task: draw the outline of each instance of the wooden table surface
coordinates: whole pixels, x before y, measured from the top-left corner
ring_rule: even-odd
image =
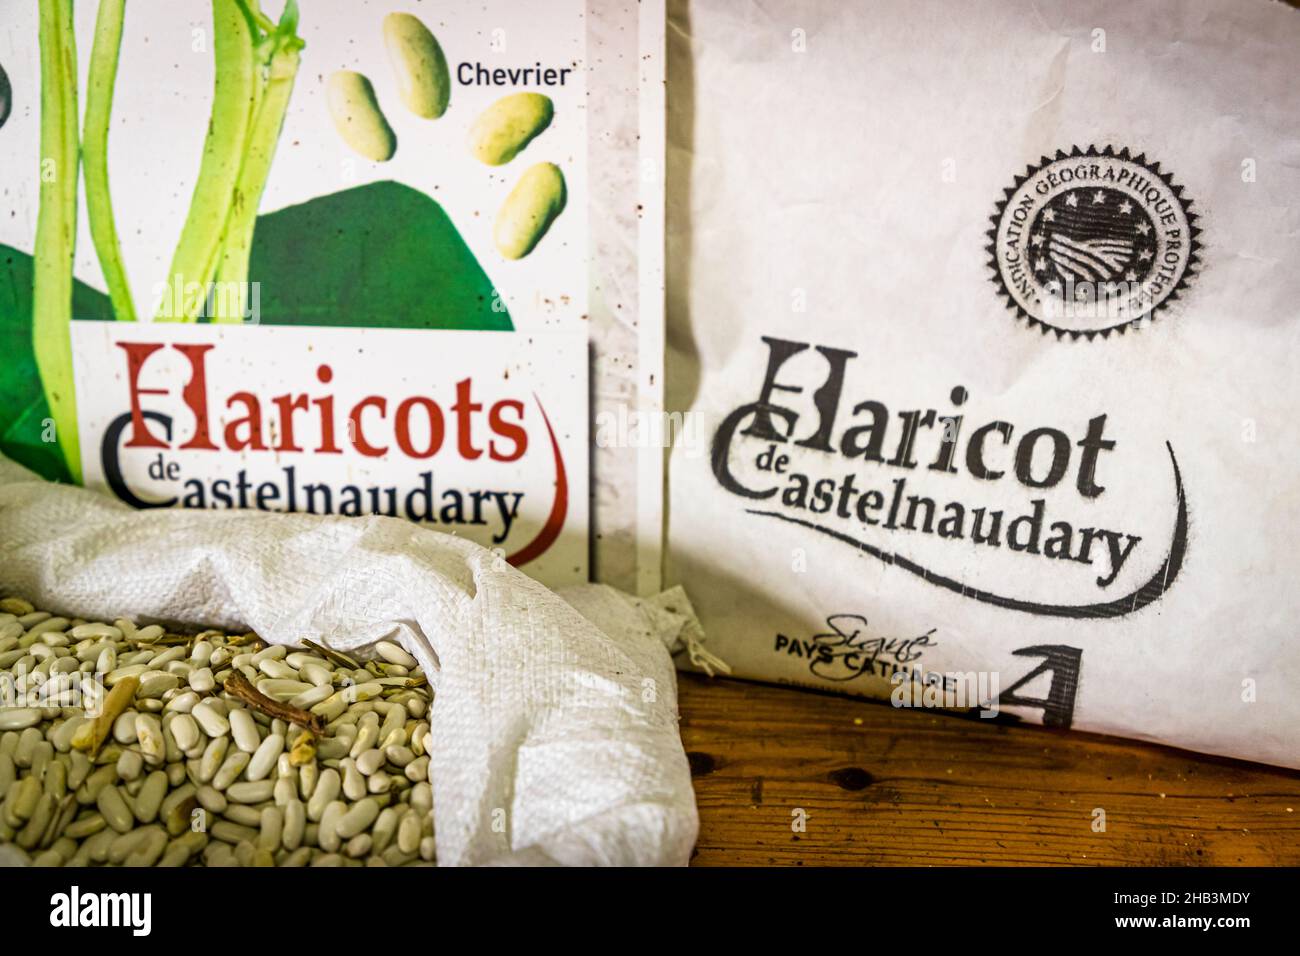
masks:
[[[682,738],[691,763],[701,823],[693,865],[1300,865],[1300,773],[1106,737],[945,715],[825,694],[682,674],[679,685]]]

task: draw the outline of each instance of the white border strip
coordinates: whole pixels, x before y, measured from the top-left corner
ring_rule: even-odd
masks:
[[[639,112],[638,199],[640,207],[638,238],[639,277],[638,314],[638,408],[642,421],[662,421],[664,409],[665,311],[665,179],[666,157],[666,0],[643,0],[639,4],[638,44],[639,50]],[[657,593],[662,589],[663,566],[665,474],[666,449],[653,442],[642,444],[637,453],[636,524],[636,591],[643,596]]]

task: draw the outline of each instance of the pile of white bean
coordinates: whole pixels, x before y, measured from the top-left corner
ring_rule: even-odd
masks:
[[[15,844],[37,865],[256,866],[428,865],[435,859],[426,716],[432,695],[416,660],[395,644],[380,642],[371,661],[264,643],[253,635],[231,635],[209,630],[189,637],[120,619],[111,624],[54,616],[12,596],[0,601],[0,844]],[[319,717],[320,736],[225,691],[226,681],[241,673],[263,696]]]

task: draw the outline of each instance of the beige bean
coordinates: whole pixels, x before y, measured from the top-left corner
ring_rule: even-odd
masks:
[[[550,98],[542,94],[531,92],[522,92],[504,96],[493,103],[480,115],[471,128],[469,136],[471,153],[483,163],[493,166],[509,163],[534,139],[548,127],[554,115],[554,107]],[[401,655],[389,656],[382,647],[377,645],[376,650],[387,661],[410,668],[418,666],[418,662],[399,648]]]
[[[404,13],[390,13],[384,18],[383,31],[387,51],[398,82],[400,96],[407,108],[418,116],[431,119],[441,117],[447,109],[451,90],[450,71],[444,54],[436,38],[416,16]]]
[[[520,259],[531,252],[565,208],[567,198],[564,177],[558,166],[551,163],[540,163],[528,169],[522,176],[501,207],[494,226],[494,241],[499,252],[508,259]]]
[[[394,156],[397,143],[395,134],[389,125],[377,101],[372,84],[367,77],[357,72],[341,70],[331,74],[327,84],[327,103],[336,130],[347,145],[363,157],[378,162],[385,162]]]

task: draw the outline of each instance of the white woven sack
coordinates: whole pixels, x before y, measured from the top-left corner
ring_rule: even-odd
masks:
[[[439,864],[685,865],[699,822],[677,723],[675,675],[668,650],[691,620],[688,603],[637,601],[598,585],[575,588],[562,599],[476,544],[388,517],[346,518],[252,512],[136,511],[84,489],[48,483],[0,456],[0,594],[21,594],[39,605],[73,615],[252,629],[268,642],[294,644],[306,636],[339,650],[357,651],[383,638],[398,642],[417,657],[433,684],[431,767]]]

